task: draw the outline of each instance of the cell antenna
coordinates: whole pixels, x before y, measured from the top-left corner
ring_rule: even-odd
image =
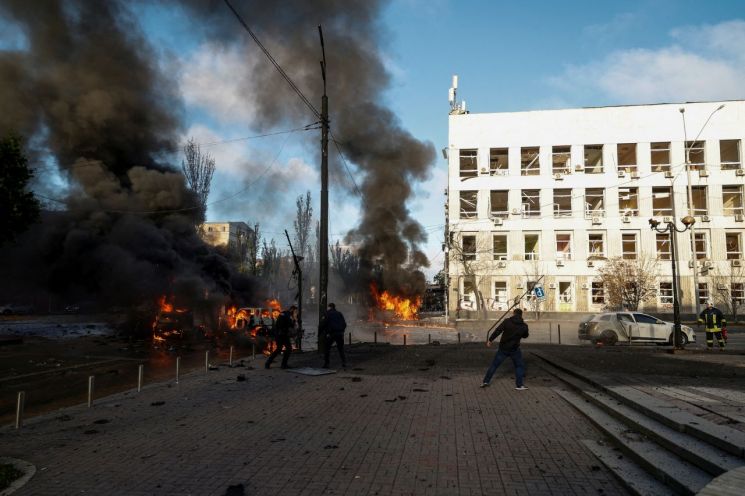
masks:
[[[458,102],[457,98],[458,76],[453,74],[452,79],[452,86],[450,87],[448,96],[449,98],[450,109],[449,114],[452,115],[464,114],[468,113],[465,106],[465,102]]]

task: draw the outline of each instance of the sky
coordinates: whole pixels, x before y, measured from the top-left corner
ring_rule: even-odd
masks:
[[[414,186],[415,196],[408,206],[430,237],[424,248],[432,266],[426,271],[429,279],[443,267],[444,191],[447,185],[447,165],[439,151],[447,145],[448,91],[453,73],[459,76],[458,95],[472,112],[497,112],[628,104],[745,98],[745,0],[712,0],[708,2],[681,0],[569,1],[390,0],[378,21],[382,33],[380,51],[392,80],[384,90],[381,104],[395,113],[403,127],[419,140],[431,142],[438,152],[428,179]],[[142,3],[139,19],[149,41],[161,54],[162,66],[173,73],[184,102],[184,141],[193,136],[216,160],[217,169],[210,198],[207,220],[260,222],[262,233],[285,250],[284,229],[292,230],[296,197],[310,190],[318,214],[320,151],[307,145],[306,133],[321,133],[317,130],[280,133],[310,124],[314,118],[279,129],[257,129],[250,102],[244,102],[246,71],[275,71],[252,42],[225,49],[190,31],[180,12]],[[331,241],[345,244],[344,236],[359,220],[360,202],[348,180],[331,175],[329,234]],[[12,45],[19,40],[8,30],[0,36],[0,44]],[[236,21],[235,37],[247,36]],[[333,132],[334,94],[329,94]],[[320,107],[320,95],[307,96]],[[253,30],[261,40],[261,25],[254,25]],[[357,172],[354,163],[348,165],[353,176]],[[326,52],[336,50],[327,40]],[[293,67],[284,67],[292,78]]]

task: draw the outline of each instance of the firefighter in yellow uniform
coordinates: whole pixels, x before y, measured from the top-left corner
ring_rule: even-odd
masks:
[[[707,302],[707,307],[699,314],[698,322],[705,324],[707,350],[711,350],[713,347],[714,336],[716,336],[720,351],[724,351],[725,342],[721,330],[725,326],[726,321],[721,311],[713,306],[711,302]]]

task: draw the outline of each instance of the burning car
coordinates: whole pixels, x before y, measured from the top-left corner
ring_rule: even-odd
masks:
[[[165,297],[162,297],[159,303],[160,307],[159,311],[152,325],[154,342],[167,342],[177,340],[193,339],[200,336],[204,336],[204,331],[195,325],[193,313],[187,309],[179,308],[175,308],[173,303],[169,303]]]

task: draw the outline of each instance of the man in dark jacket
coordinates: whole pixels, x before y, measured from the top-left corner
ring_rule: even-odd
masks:
[[[284,369],[288,368],[288,363],[289,357],[292,351],[290,336],[293,331],[296,324],[297,314],[297,307],[293,304],[289,309],[281,313],[278,317],[275,323],[275,332],[276,348],[268,358],[265,363],[265,368],[269,369],[272,362],[279,354],[284,349],[281,368]]]
[[[323,368],[329,368],[330,349],[332,344],[336,343],[342,364],[342,368],[346,368],[346,362],[344,350],[344,332],[346,328],[346,323],[343,314],[335,309],[335,303],[329,303],[327,312],[326,312],[321,326],[321,330],[325,336],[324,363]]]
[[[722,328],[727,324],[723,314],[719,309],[715,308],[711,302],[707,302],[707,308],[704,309],[699,316],[698,323],[705,323],[707,351],[712,350],[714,337],[716,336],[720,351],[724,351],[725,343],[722,333]]]
[[[487,342],[487,346],[491,346],[492,341],[501,335],[498,350],[489,369],[488,369],[481,385],[482,388],[489,386],[492,377],[497,369],[506,358],[511,358],[514,365],[516,377],[516,390],[525,390],[528,388],[524,386],[525,368],[520,347],[520,340],[529,337],[529,328],[522,318],[522,310],[518,308],[513,311],[513,316],[502,322],[492,333],[489,337]]]

